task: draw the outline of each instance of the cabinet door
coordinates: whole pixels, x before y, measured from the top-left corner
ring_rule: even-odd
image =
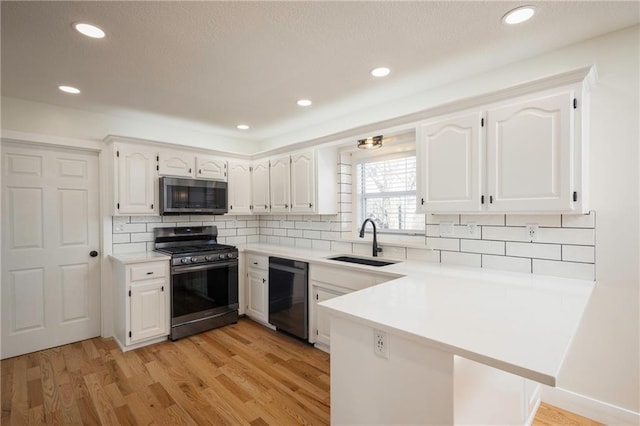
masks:
[[[167,150],[158,152],[158,173],[161,175],[165,175],[183,177],[192,177],[194,169],[194,160],[195,158],[193,154]]]
[[[252,200],[253,213],[265,213],[269,212],[270,199],[269,162],[265,160],[266,161],[257,162],[253,164],[251,175]]]
[[[129,146],[120,146],[116,148],[118,170],[117,177],[116,214],[141,214],[152,215],[157,214],[157,204],[156,199],[157,189],[156,152],[143,147]]]
[[[322,288],[316,287],[315,307],[316,317],[316,326],[317,330],[316,337],[316,342],[321,343],[327,346],[330,346],[330,316],[323,310],[318,308],[317,304],[326,300],[328,300],[341,295],[345,293],[330,292]]]
[[[268,291],[267,272],[248,268],[247,273],[249,289],[248,294],[248,298],[247,315],[256,320],[264,323],[268,323]]]
[[[481,130],[482,116],[479,112],[455,117],[420,127],[417,134],[418,182],[418,198],[417,203],[419,211],[430,213],[439,212],[452,212],[479,211],[481,207],[481,196],[483,164]]]
[[[290,158],[288,155],[271,160],[270,165],[270,190],[271,212],[290,212]]]
[[[522,102],[489,110],[487,114],[488,127],[487,136],[487,172],[489,203],[487,209],[497,211],[569,211],[573,209],[572,190],[574,133],[572,129],[573,123],[573,91],[568,91],[557,95]]]
[[[313,151],[304,152],[302,153],[291,155],[291,212],[314,212],[316,207],[315,180],[315,170],[314,155]]]
[[[131,283],[130,288],[131,293],[130,300],[130,342],[135,342],[168,334],[166,312],[166,298],[165,279],[154,279],[152,280],[147,280],[142,283]]]
[[[227,181],[227,162],[218,158],[205,156],[196,156],[196,178],[219,180],[222,181]]]
[[[234,163],[229,163],[228,184],[228,192],[229,214],[241,214],[251,213],[251,166],[247,163]]]

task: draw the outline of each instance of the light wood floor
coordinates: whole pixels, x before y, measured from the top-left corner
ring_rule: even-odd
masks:
[[[166,424],[265,425],[329,424],[329,355],[282,334],[274,332],[248,319],[241,319],[238,324],[214,330],[174,342],[165,342],[122,354],[113,340],[97,338],[1,361],[1,425],[54,424],[118,425]],[[536,417],[535,425],[596,425],[588,420],[543,404]]]

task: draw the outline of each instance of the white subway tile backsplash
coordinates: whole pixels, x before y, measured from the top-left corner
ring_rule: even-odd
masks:
[[[116,254],[134,253],[146,251],[148,245],[144,242],[136,242],[138,243],[113,244],[113,253]]]
[[[429,237],[439,237],[440,235],[440,225],[425,225],[425,235]]]
[[[312,240],[312,248],[315,249],[331,251],[331,242],[326,240]]]
[[[425,214],[426,224],[432,224],[449,223],[460,224],[460,215],[434,214]]]
[[[505,242],[499,241],[492,241],[476,240],[462,239],[460,242],[460,251],[465,252],[490,254],[505,255]]]
[[[256,235],[258,231],[258,229],[256,228],[238,228],[237,231],[237,235],[240,236]]]
[[[141,232],[145,232],[147,231],[147,227],[145,223],[137,223],[133,224],[129,223],[123,223],[125,224],[118,225],[118,228],[114,227],[113,233],[124,233]]]
[[[311,227],[311,221],[301,220],[303,221],[295,221],[295,229],[303,229],[303,230],[312,228]]]
[[[527,258],[512,257],[506,256],[489,255],[483,254],[482,257],[482,267],[484,268],[525,273],[531,273],[531,259]]]
[[[216,221],[218,222],[210,221],[203,221],[202,224],[202,226],[215,226],[219,229],[223,229],[227,227],[227,223],[227,222]],[[232,223],[230,222],[228,222],[230,224]],[[181,226],[183,226],[182,223]]]
[[[260,242],[260,236],[258,235],[248,235],[246,236],[247,240],[247,243],[256,243]]]
[[[295,245],[296,247],[307,248],[311,248],[312,246],[312,240],[308,239],[295,239]]]
[[[237,235],[236,230],[235,228],[228,229],[224,228],[226,229],[218,229],[218,236],[223,237],[232,237]]]
[[[481,254],[463,253],[459,252],[441,251],[441,263],[446,264],[463,266],[476,267],[481,267]]]
[[[296,239],[287,237],[279,237],[279,244],[292,247],[296,246]]]
[[[538,236],[537,241],[544,243],[570,244],[575,245],[595,245],[595,229],[563,228],[540,228],[538,231]]]
[[[147,223],[146,226],[146,231],[149,232],[153,232],[153,229],[158,228],[164,228],[177,227],[176,223],[168,222],[166,223]]]
[[[335,240],[340,238],[340,234],[339,232],[329,231],[322,231],[321,234],[321,239],[326,240]]]
[[[450,236],[446,236],[448,237],[461,238],[476,239],[480,239],[480,234],[479,230],[473,235],[469,235],[467,225],[454,225],[453,228],[453,234]],[[440,235],[443,236],[444,238],[444,235]]]
[[[569,228],[595,228],[595,213],[596,212],[592,211],[588,214],[576,215],[570,215],[568,214],[562,215],[562,226]]]
[[[533,273],[535,274],[556,276],[559,277],[591,280],[595,280],[595,265],[587,263],[578,263],[562,261],[554,261],[533,259]]]
[[[420,261],[434,263],[440,263],[440,251],[436,250],[424,249],[410,248],[410,246],[407,250],[407,260],[416,261]]]
[[[260,230],[260,235],[273,235],[273,233],[274,229],[272,228],[261,227]]]
[[[590,263],[595,263],[595,247],[591,246],[584,246],[562,245],[562,261],[570,261]]]
[[[303,231],[301,230],[291,229],[287,229],[287,235],[285,236],[296,238],[302,238],[303,236]]]
[[[529,243],[507,242],[506,245],[506,254],[509,256],[524,257],[541,259],[560,260],[561,258],[561,246],[556,244]]]
[[[131,216],[129,222],[132,223],[140,223],[142,222],[147,223],[162,222],[162,217],[160,216]]]
[[[523,227],[504,227],[482,226],[482,240],[518,241],[528,241],[525,228]]]
[[[352,246],[352,251],[354,254],[358,254],[368,256],[372,256],[372,245],[370,242],[369,244],[353,243]]]
[[[246,244],[247,240],[247,237],[245,236],[237,236],[233,237],[226,237],[226,244],[232,244],[230,245],[239,244]]]
[[[426,243],[427,247],[431,249],[447,250],[454,251],[459,251],[460,245],[460,240],[455,238],[438,238],[426,237]]]
[[[392,246],[387,246],[381,245],[382,251],[379,256],[386,258],[400,260],[405,260],[407,255],[406,254],[406,248],[402,247]]]
[[[113,234],[112,239],[112,244],[129,243],[130,241],[130,234],[126,233],[122,233],[124,234]]]
[[[273,231],[273,235],[278,236],[287,236],[287,229],[281,228],[274,228]]]
[[[281,227],[289,229],[293,229],[295,226],[295,222],[291,220],[286,220],[281,222]]]
[[[280,237],[272,236],[267,236],[267,241],[265,241],[269,244],[279,244],[280,242]]]
[[[505,215],[481,215],[461,214],[460,217],[460,223],[463,224],[474,223],[478,225],[486,225],[505,226]]]
[[[561,227],[561,215],[517,215],[507,214],[506,217],[506,226],[524,226],[528,224],[536,224],[540,227]]]
[[[304,230],[303,232],[303,236],[304,238],[313,239],[321,239],[321,233],[320,231],[312,230]]]
[[[146,232],[144,233],[134,233],[130,234],[131,236],[131,241],[132,243],[139,242],[149,242],[154,241],[154,234],[151,232]]]

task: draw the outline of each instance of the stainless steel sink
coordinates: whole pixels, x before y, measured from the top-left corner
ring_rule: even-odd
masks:
[[[393,264],[398,263],[397,261],[389,261],[377,260],[368,258],[364,258],[351,256],[337,256],[335,257],[329,257],[328,260],[334,260],[344,262],[360,264],[365,265],[378,267],[385,266]]]

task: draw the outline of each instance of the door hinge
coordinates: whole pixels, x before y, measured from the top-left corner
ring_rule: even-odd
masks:
[[[130,330],[129,332],[128,335],[129,333],[129,338],[133,337],[132,336],[132,332]]]
[[[485,200],[485,199],[484,195],[481,195],[481,204],[484,204]]]
[[[156,156],[156,161],[160,162],[159,161],[159,155]]]
[[[574,98],[573,101],[573,108],[576,109],[577,109],[577,98]]]
[[[120,150],[116,151],[116,156],[119,157],[119,151]]]
[[[484,127],[484,118],[481,118],[481,127]]]
[[[232,210],[233,206],[232,208],[232,204],[231,206],[230,204],[229,209]]]
[[[573,201],[576,202],[577,202],[577,198],[578,196],[577,191],[574,191],[573,194]]]
[[[253,171],[253,167],[250,167],[249,170],[251,173]]]
[[[162,292],[164,292],[164,286],[162,286],[161,289]]]
[[[225,162],[224,167],[226,169],[227,169],[227,165]]]
[[[319,335],[319,332],[316,328],[316,335]]]
[[[152,205],[150,206],[153,211],[154,208],[154,204],[150,204]]]
[[[131,297],[132,293],[130,289],[128,292],[128,296]]]
[[[120,207],[120,205],[118,202],[117,204],[117,209],[121,208]]]
[[[424,198],[421,198],[421,205],[424,205]]]
[[[225,178],[227,175],[227,173],[225,171],[224,174]]]
[[[317,293],[316,296],[316,300],[319,300],[319,297]]]
[[[493,197],[492,194],[489,198],[489,201],[491,205],[493,202]]]

